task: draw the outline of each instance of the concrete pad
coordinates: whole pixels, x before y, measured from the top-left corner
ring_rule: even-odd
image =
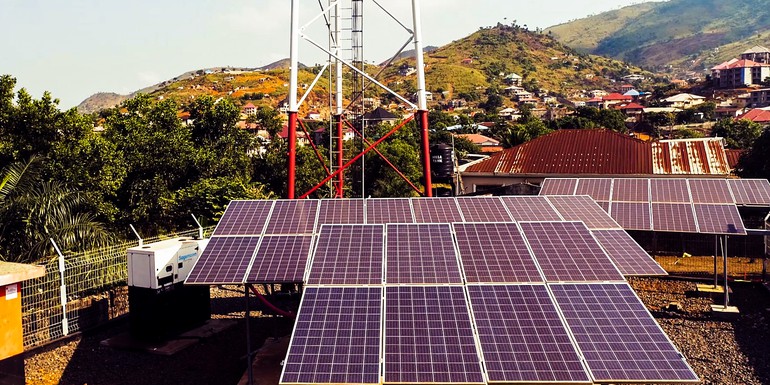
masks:
[[[715,317],[724,320],[732,321],[738,319],[740,315],[739,309],[734,306],[728,306],[726,307],[722,305],[715,305],[710,305],[711,309],[711,314]]]
[[[258,385],[271,385],[278,384],[282,370],[281,362],[285,359],[288,349],[290,338],[289,336],[281,338],[270,338],[266,340],[261,348],[254,353],[254,358],[252,362],[253,384]],[[248,385],[248,370],[242,377],[237,385]]]
[[[155,342],[138,340],[133,338],[128,331],[100,342],[101,345],[118,349],[125,350],[139,351],[152,354],[170,356],[175,354],[182,350],[233,326],[238,322],[231,320],[216,319],[214,320],[209,320],[203,325],[169,340]]]
[[[724,286],[720,285],[715,286],[712,284],[696,284],[696,292],[699,297],[708,297],[715,298],[719,296],[724,296]],[[732,295],[732,289],[728,287],[728,292]]]

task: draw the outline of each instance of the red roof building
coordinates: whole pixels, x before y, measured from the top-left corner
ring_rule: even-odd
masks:
[[[742,119],[746,119],[757,123],[766,124],[770,123],[770,110],[760,109],[752,109],[744,114],[737,117],[738,120]]]
[[[546,177],[668,177],[677,175],[707,177],[728,177],[731,171],[724,148],[724,141],[720,138],[706,138],[647,142],[609,130],[600,129],[576,130],[560,130],[515,147],[507,149],[488,158],[461,167],[461,173],[465,187],[465,194],[489,188],[521,183],[540,184]]]

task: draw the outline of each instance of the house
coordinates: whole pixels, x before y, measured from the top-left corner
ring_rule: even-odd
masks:
[[[738,120],[744,119],[749,120],[753,122],[758,123],[765,125],[770,124],[770,108],[756,108],[752,109],[736,118]]]
[[[633,85],[629,84],[623,84],[620,88],[620,92],[625,94],[627,92],[635,89],[635,87]]]
[[[676,88],[683,88],[688,86],[689,84],[687,81],[679,79],[675,79],[671,81],[671,84]]]
[[[400,118],[385,109],[381,107],[377,107],[377,108],[364,114],[363,118],[367,123],[367,125],[372,124],[380,124],[384,123],[390,125],[395,124]]]
[[[242,110],[243,114],[251,116],[254,115],[256,115],[257,111],[257,109],[255,105],[251,103],[249,103],[244,106],[243,106]]]
[[[601,98],[602,100],[600,107],[605,109],[618,104],[631,102],[634,98],[632,96],[624,95],[617,93],[611,93]]]
[[[607,91],[596,89],[598,90],[593,90],[588,92],[587,94],[592,98],[600,98],[609,94]]]
[[[556,131],[518,146],[504,150],[485,159],[461,166],[460,171],[466,194],[491,188],[524,183],[539,184],[547,177],[642,177],[647,178],[681,176],[711,177],[724,178],[729,176],[731,171],[722,138],[704,138],[647,142],[609,130],[599,129],[570,129]]]
[[[462,138],[466,139],[479,146],[482,153],[486,154],[495,153],[503,150],[503,148],[500,144],[500,142],[492,138],[479,134],[457,134],[456,137]]]
[[[471,58],[466,58],[461,61],[462,64],[469,65],[473,63],[473,59]]]
[[[324,137],[327,129],[327,127],[323,127],[316,129],[313,133],[314,142],[318,144],[325,140],[329,140],[329,137]],[[348,141],[354,139],[356,135],[354,130],[347,126],[343,126],[343,132],[342,141]]]
[[[757,45],[741,53],[740,58],[743,60],[748,60],[753,61],[759,63],[770,64],[770,49],[766,48],[767,47]]]
[[[719,120],[727,118],[735,118],[743,113],[744,109],[734,106],[725,106],[716,108],[714,114],[716,119]]]
[[[770,88],[764,88],[762,89],[758,89],[750,92],[750,97],[748,105],[751,107],[756,108],[770,106]]]
[[[761,84],[767,77],[770,77],[770,64],[757,62],[751,60],[743,59],[739,60],[735,59],[730,60],[712,68],[712,81],[714,85],[723,88],[739,88],[748,86]]]
[[[297,131],[296,135],[297,137],[297,144],[303,146],[309,144],[309,140],[305,132],[301,131]],[[289,135],[289,127],[285,125],[282,130],[278,133],[278,137],[283,140],[287,140]]]
[[[642,81],[646,78],[643,75],[639,74],[631,74],[624,76],[621,78],[625,81],[630,82],[638,81]]]
[[[522,85],[523,79],[521,76],[515,73],[511,73],[506,76],[504,80],[506,84],[519,87]]]
[[[320,111],[316,110],[312,110],[307,113],[306,118],[308,120],[317,121],[321,121],[322,119],[322,117]]]
[[[508,107],[503,109],[498,112],[498,116],[506,120],[516,120],[520,118],[521,116],[520,111],[512,107]]]
[[[701,104],[705,102],[706,98],[702,96],[691,94],[685,93],[681,93],[664,99],[661,101],[666,105],[670,107],[683,109],[687,109]]]
[[[644,112],[644,106],[637,103],[632,102],[632,103],[627,104],[620,107],[620,111],[624,113],[627,117],[640,117]]]

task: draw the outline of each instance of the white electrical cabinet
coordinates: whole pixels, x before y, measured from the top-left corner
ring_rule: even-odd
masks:
[[[128,249],[128,286],[156,289],[184,281],[208,242],[208,239],[196,239],[188,237],[181,237],[139,246]]]

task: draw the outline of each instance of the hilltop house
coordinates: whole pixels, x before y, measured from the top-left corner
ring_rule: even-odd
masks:
[[[755,108],[765,107],[770,106],[770,88],[764,88],[762,89],[754,90],[750,92],[749,106]]]
[[[498,152],[503,150],[503,148],[500,144],[500,142],[492,138],[479,134],[457,134],[456,137],[462,138],[466,139],[479,146],[482,153],[489,154]]]
[[[251,103],[247,103],[242,109],[243,114],[250,116],[252,115],[256,115],[257,111],[257,109],[255,105]]]
[[[738,120],[744,119],[749,120],[753,122],[758,123],[765,125],[770,124],[770,109],[760,108],[752,109],[736,118]]]
[[[770,49],[766,48],[767,47],[757,45],[740,54],[740,58],[743,60],[748,60],[753,61],[759,63],[770,64]]]
[[[702,96],[691,94],[686,93],[682,93],[664,99],[662,100],[665,105],[674,108],[683,109],[687,109],[701,104],[705,102],[706,98]]]
[[[507,84],[514,86],[520,87],[522,85],[523,79],[521,76],[515,73],[511,73],[506,76],[504,80]]]
[[[375,124],[385,124],[392,125],[399,120],[399,117],[395,115],[381,107],[377,107],[377,108],[364,114],[363,118],[367,123],[368,125]]]
[[[731,59],[731,60],[718,65],[712,68],[712,81],[714,85],[723,88],[739,88],[754,85],[761,84],[766,78],[770,77],[770,64],[757,62],[745,59]]]

